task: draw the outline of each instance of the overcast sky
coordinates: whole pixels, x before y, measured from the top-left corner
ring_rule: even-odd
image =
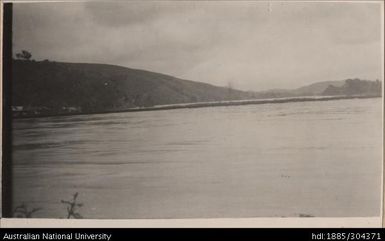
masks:
[[[36,60],[48,59],[57,61],[102,63],[113,64],[163,73],[186,79],[210,83],[215,85],[226,86],[230,83],[235,88],[246,90],[263,90],[273,88],[293,88],[319,81],[352,78],[381,79],[382,64],[381,25],[381,4],[376,3],[286,2],[215,2],[148,2],[38,3],[14,3],[13,41],[14,52],[24,49],[29,50]]]

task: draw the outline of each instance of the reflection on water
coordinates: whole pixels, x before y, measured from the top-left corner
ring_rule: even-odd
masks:
[[[305,215],[322,216],[378,216],[380,211],[382,132],[381,99],[369,99],[237,106],[145,112],[90,115],[16,120],[14,124],[13,146],[15,205],[25,202],[32,207],[42,207],[35,217],[64,217],[66,211],[60,200],[70,198],[73,193],[79,192],[79,200],[85,204],[80,211],[83,216],[89,218],[177,218],[200,217],[272,217]]]

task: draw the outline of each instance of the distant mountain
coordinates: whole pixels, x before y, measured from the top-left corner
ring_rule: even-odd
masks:
[[[209,84],[181,79],[167,75],[153,72],[111,65],[101,64],[68,63],[45,61],[22,60],[13,60],[12,105],[15,111],[29,115],[56,114],[72,112],[79,112],[83,113],[113,111],[160,105],[220,101],[254,99],[322,95],[381,95],[381,82],[367,81],[357,79],[342,81],[330,81],[320,82],[296,89],[288,90],[279,89],[261,92],[250,92],[237,90],[230,88],[214,86]]]
[[[319,82],[309,85],[305,86],[292,90],[292,93],[299,95],[305,95],[303,96],[310,95],[308,96],[315,95],[320,95],[331,85],[335,86],[336,87],[340,87],[344,85],[345,81],[343,80],[339,80],[337,81],[327,81]]]
[[[382,90],[380,81],[375,81],[356,79],[346,79],[348,80],[329,81],[317,82],[309,85],[294,89],[277,89],[260,92],[256,94],[257,98],[263,97],[266,98],[290,97],[309,96],[321,96],[330,95],[328,96],[344,95],[348,96],[355,95],[380,96]]]

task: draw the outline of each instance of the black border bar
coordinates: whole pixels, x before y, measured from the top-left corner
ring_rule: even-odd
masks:
[[[3,3],[3,52],[2,61],[3,65],[2,74],[2,93],[3,97],[2,108],[2,158],[2,217],[12,217],[12,199],[13,195],[12,188],[12,158],[11,154],[12,142],[12,137],[10,132],[12,128],[11,102],[12,100],[11,96],[12,74],[12,3]]]
[[[103,228],[101,229],[78,229],[74,228],[68,229],[27,229],[0,229],[1,239],[6,240],[103,240],[113,241],[118,240],[156,240],[164,238],[168,240],[183,240],[187,239],[194,240],[208,240],[212,241],[217,240],[272,240],[277,241],[288,240],[292,241],[309,240],[350,240],[354,241],[367,240],[385,240],[384,233],[384,229],[377,228],[373,229],[368,228],[362,229],[354,229],[350,228],[346,229],[339,228],[337,229],[329,228],[293,229],[287,228],[271,229],[267,228],[259,229],[248,229],[242,228],[224,229],[220,228],[212,229],[203,229],[185,228],[177,229],[173,228],[159,229],[110,229]],[[38,239],[35,238],[39,235]]]

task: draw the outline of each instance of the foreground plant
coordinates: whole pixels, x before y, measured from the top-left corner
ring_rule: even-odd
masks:
[[[83,205],[84,204],[80,203],[77,202],[78,192],[76,192],[73,196],[72,200],[69,201],[61,200],[61,204],[62,203],[67,205],[67,219],[73,218],[76,219],[81,219],[83,218],[77,210],[78,207],[82,207]]]
[[[37,212],[38,211],[42,209],[40,208],[35,208],[29,209],[27,205],[23,203],[24,204],[22,204],[18,206],[14,209],[14,216],[18,218],[32,218],[33,213]]]

